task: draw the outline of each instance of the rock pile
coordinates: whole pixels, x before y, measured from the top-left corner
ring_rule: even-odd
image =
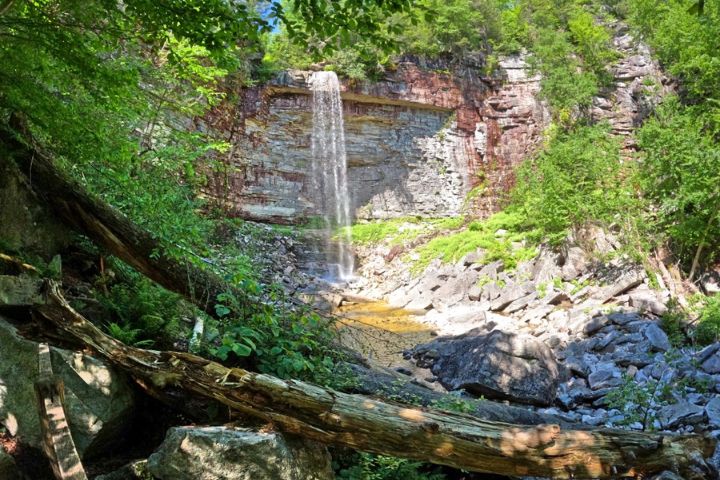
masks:
[[[384,297],[393,305],[420,310],[417,320],[432,325],[442,337],[405,352],[406,358],[431,371],[422,380],[436,381],[449,390],[463,390],[471,394],[541,407],[541,412],[559,415],[567,420],[597,426],[686,431],[708,431],[720,436],[720,343],[706,348],[676,347],[660,325],[669,295],[660,278],[651,280],[645,270],[615,252],[619,242],[605,231],[580,232],[558,251],[542,247],[534,259],[520,264],[513,270],[506,270],[500,261],[484,263],[482,251],[472,252],[453,265],[432,264],[421,277],[412,278],[396,259],[382,268],[359,291],[376,295],[385,287]],[[386,284],[385,280],[397,276],[405,281]],[[583,238],[593,239],[589,249]]]

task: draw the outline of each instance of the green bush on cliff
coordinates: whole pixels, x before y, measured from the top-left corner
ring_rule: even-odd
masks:
[[[570,227],[591,223],[609,224],[633,219],[633,215],[640,216],[641,212],[632,181],[633,177],[633,165],[621,162],[619,151],[619,141],[610,134],[608,125],[579,126],[570,131],[558,133],[537,156],[526,161],[517,171],[517,185],[512,195],[512,207],[517,209],[523,220],[523,228],[535,231],[542,238],[557,244],[565,238]]]

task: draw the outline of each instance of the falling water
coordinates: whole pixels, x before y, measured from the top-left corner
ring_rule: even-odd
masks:
[[[322,208],[325,226],[325,240],[327,244],[328,265],[330,276],[346,280],[352,277],[354,263],[351,247],[351,239],[349,227],[351,222],[350,207],[347,182],[347,165],[341,100],[338,77],[334,72],[314,72],[310,80],[310,84],[313,95],[313,123],[312,140],[313,174],[316,199]],[[333,243],[334,231],[339,231],[338,237]]]

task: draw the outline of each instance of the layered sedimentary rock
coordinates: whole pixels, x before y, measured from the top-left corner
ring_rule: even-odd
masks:
[[[495,78],[482,77],[481,63],[453,73],[420,67],[417,62],[400,62],[395,71],[376,82],[342,83],[349,184],[353,214],[355,218],[385,218],[412,215],[437,217],[455,215],[470,207],[488,211],[493,209],[499,195],[512,184],[511,168],[526,156],[538,142],[547,114],[536,94],[539,88],[538,79],[531,76],[522,57],[503,60]],[[225,104],[207,118],[208,127],[224,134],[232,147],[210,176],[209,196],[225,206],[232,215],[265,221],[300,222],[319,213],[310,191],[312,111],[308,80],[311,72],[287,71],[266,85],[241,91],[237,102]]]

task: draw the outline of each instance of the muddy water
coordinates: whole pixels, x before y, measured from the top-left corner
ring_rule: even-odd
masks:
[[[348,304],[336,309],[334,313],[344,319],[340,327],[340,336],[342,343],[362,353],[371,360],[381,365],[389,367],[404,366],[408,363],[402,359],[402,352],[418,344],[428,342],[433,338],[432,331],[429,326],[417,321],[410,311],[392,307],[383,302]]]

